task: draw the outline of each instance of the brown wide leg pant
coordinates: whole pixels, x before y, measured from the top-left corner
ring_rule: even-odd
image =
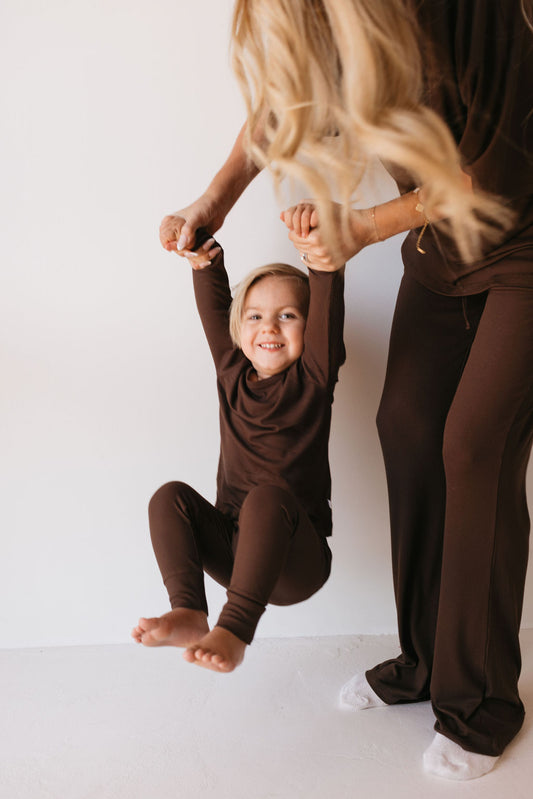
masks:
[[[518,637],[528,554],[529,520],[524,486],[533,433],[533,290],[496,288],[482,294],[460,298],[435,295],[410,278],[403,278],[394,319],[384,393],[377,420],[385,459],[390,501],[393,571],[402,655],[366,672],[371,687],[388,704],[431,699],[437,720],[435,729],[471,752],[498,756],[521,727],[524,711],[517,689],[521,660]]]
[[[267,604],[288,605],[303,601],[319,590],[329,577],[331,565],[331,552],[325,538],[317,532],[300,504],[288,491],[273,485],[258,486],[250,491],[243,504],[237,522],[224,515],[187,484],[179,482],[170,482],[161,487],[151,499],[149,507],[150,529],[154,550],[172,608],[182,607],[208,611],[204,585],[204,571],[227,589],[227,601],[217,623],[247,643],[252,641],[259,620]]]

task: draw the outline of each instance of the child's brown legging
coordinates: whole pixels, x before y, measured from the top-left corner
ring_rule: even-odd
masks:
[[[387,704],[431,699],[437,719],[436,730],[473,752],[497,756],[522,726],[524,712],[517,687],[521,664],[518,638],[528,555],[529,521],[524,480],[533,436],[533,290],[497,288],[475,296],[458,298],[435,295],[410,278],[403,278],[395,314],[384,394],[377,418],[384,453],[389,490],[394,581],[402,655],[367,672],[368,682]]]
[[[274,485],[259,486],[251,490],[244,501],[237,523],[224,515],[187,484],[179,482],[170,482],[161,487],[151,499],[149,510],[150,529],[154,550],[172,608],[181,607],[208,611],[204,585],[204,571],[226,588],[228,598],[217,623],[247,643],[252,641],[259,620],[267,604],[288,605],[303,601],[319,590],[329,577],[331,562],[331,553],[325,537],[318,534],[300,504],[288,491]]]

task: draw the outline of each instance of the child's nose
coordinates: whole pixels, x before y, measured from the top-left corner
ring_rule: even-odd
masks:
[[[279,332],[279,324],[277,318],[270,318],[264,320],[264,330],[270,332]]]

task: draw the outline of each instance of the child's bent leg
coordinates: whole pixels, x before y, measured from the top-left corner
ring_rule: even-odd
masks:
[[[207,622],[207,605],[204,586],[204,569],[225,585],[229,583],[233,559],[231,542],[233,531],[233,524],[192,488],[183,483],[174,482],[166,484],[156,492],[150,503],[149,510],[150,529],[154,550],[163,579],[168,592],[172,610],[158,618],[142,618],[132,632],[132,637],[138,642],[148,646],[170,645],[184,647],[192,644],[202,638],[209,630]]]
[[[279,487],[267,485],[254,488],[248,495],[241,509],[233,573],[228,591],[228,600],[213,631],[188,650],[185,656],[189,661],[219,671],[231,671],[242,661],[246,645],[251,643],[259,620],[269,602],[281,605],[294,604],[308,598],[322,586],[329,576],[331,556],[324,538],[318,535],[298,501],[287,491]]]

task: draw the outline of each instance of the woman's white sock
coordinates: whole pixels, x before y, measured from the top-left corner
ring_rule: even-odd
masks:
[[[478,778],[492,770],[499,758],[470,752],[463,749],[456,743],[441,734],[437,733],[432,743],[423,755],[423,764],[425,772],[442,777],[457,780],[466,780]]]
[[[356,675],[342,687],[340,694],[339,701],[341,707],[354,710],[359,710],[377,707],[383,707],[387,705],[373,690],[369,684],[364,673],[356,674]]]

